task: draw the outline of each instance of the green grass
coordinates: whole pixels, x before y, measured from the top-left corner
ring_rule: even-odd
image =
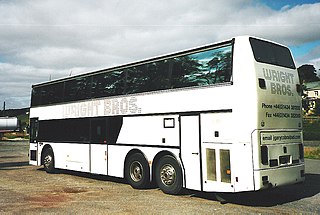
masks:
[[[314,159],[320,159],[320,147],[305,147],[304,150],[304,156],[305,158]]]
[[[29,137],[29,135],[28,135],[23,132],[13,132],[9,133],[6,133],[2,136],[5,138],[10,140],[12,139],[19,138],[28,139]]]

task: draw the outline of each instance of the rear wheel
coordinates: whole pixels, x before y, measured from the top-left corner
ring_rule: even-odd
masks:
[[[156,171],[155,175],[157,184],[161,190],[165,193],[170,194],[178,194],[181,192],[182,188],[182,172],[180,166],[175,158],[169,155],[167,155],[161,158],[156,166]]]
[[[44,166],[44,170],[48,173],[53,173],[55,172],[54,155],[52,148],[48,148],[44,153],[43,160],[42,162]]]
[[[140,189],[145,188],[149,185],[150,181],[150,170],[149,165],[145,158],[142,154],[138,153],[131,155],[127,160],[125,166],[125,177],[128,182],[133,188]]]

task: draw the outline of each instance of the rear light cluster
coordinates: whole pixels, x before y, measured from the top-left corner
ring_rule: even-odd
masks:
[[[299,144],[299,156],[300,160],[304,160],[304,148],[302,144]]]
[[[264,165],[268,165],[268,147],[264,145],[262,146],[261,147],[261,163]]]

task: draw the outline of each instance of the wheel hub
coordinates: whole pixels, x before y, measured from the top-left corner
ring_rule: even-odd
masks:
[[[48,156],[45,156],[44,161],[44,165],[45,167],[49,167],[52,162],[52,157],[50,155],[46,155]]]
[[[164,165],[161,169],[160,175],[162,183],[166,185],[167,186],[168,186],[172,185],[175,181],[176,177],[176,173],[174,167],[169,164],[165,164],[167,165]]]
[[[143,175],[143,169],[141,163],[137,161],[135,161],[131,164],[130,169],[130,175],[132,180],[136,182],[140,181],[142,179]]]

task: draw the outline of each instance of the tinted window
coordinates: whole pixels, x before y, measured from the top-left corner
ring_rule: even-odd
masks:
[[[172,87],[176,88],[192,86],[199,86],[215,84],[219,83],[228,82],[231,80],[232,68],[232,46],[228,46],[206,51],[176,58],[174,58],[174,64],[172,76]]]
[[[110,72],[99,74],[93,76],[92,85],[92,90],[91,88],[92,93],[92,97],[96,98],[110,96],[122,94],[124,92],[125,86],[126,74],[122,71],[113,71],[115,72]]]
[[[42,104],[41,101],[41,88],[39,87],[35,88],[32,89],[31,100],[31,107],[40,105]]]
[[[112,144],[116,143],[123,123],[123,118],[119,116],[113,116],[115,117],[88,118],[61,119],[57,120],[50,120],[36,121],[36,124],[31,124],[36,126],[36,130],[39,125],[39,132],[37,130],[37,134],[34,134],[34,139],[38,138],[38,141],[58,142],[62,142],[95,143],[107,143]]]
[[[106,120],[102,119],[96,119],[91,121],[91,142],[94,143],[106,143],[106,136],[107,138],[106,131]]]
[[[164,60],[134,67],[129,68],[124,71],[127,73],[126,88],[125,92],[128,94],[153,91],[166,89],[170,88],[170,83],[169,74],[170,64],[168,60]]]
[[[154,91],[167,89],[209,85],[227,82],[231,82],[232,68],[232,44],[191,54],[187,54],[163,60],[156,61],[126,68],[119,70],[102,72],[98,74],[94,74],[83,77],[79,76],[64,82],[47,85],[33,88],[32,97],[32,106],[51,104],[62,102],[67,102],[87,99],[92,98],[97,98],[120,95]]]
[[[37,142],[38,132],[38,118],[30,118],[30,142]]]
[[[295,65],[290,52],[288,48],[272,43],[260,40],[254,38],[250,38],[251,48],[252,46],[254,56],[256,61],[263,63],[264,63],[285,67],[295,69]]]
[[[88,118],[86,119],[81,119],[77,119],[58,120],[40,121],[39,122],[39,128],[38,141],[43,141],[64,142],[89,142],[89,140],[90,122]]]
[[[42,104],[51,104],[58,103],[63,101],[64,85],[64,84],[62,81],[61,83],[57,83],[49,85],[43,87],[39,87],[33,88],[32,93],[32,97],[31,104],[32,106],[36,106]]]
[[[74,101],[83,99],[87,99],[91,97],[91,77],[78,77],[78,78],[70,80],[65,82],[65,87],[64,100],[67,101]]]
[[[91,143],[102,143],[115,144],[117,141],[123,122],[123,117],[119,116],[112,116],[114,117],[110,117],[96,118],[91,120]]]

